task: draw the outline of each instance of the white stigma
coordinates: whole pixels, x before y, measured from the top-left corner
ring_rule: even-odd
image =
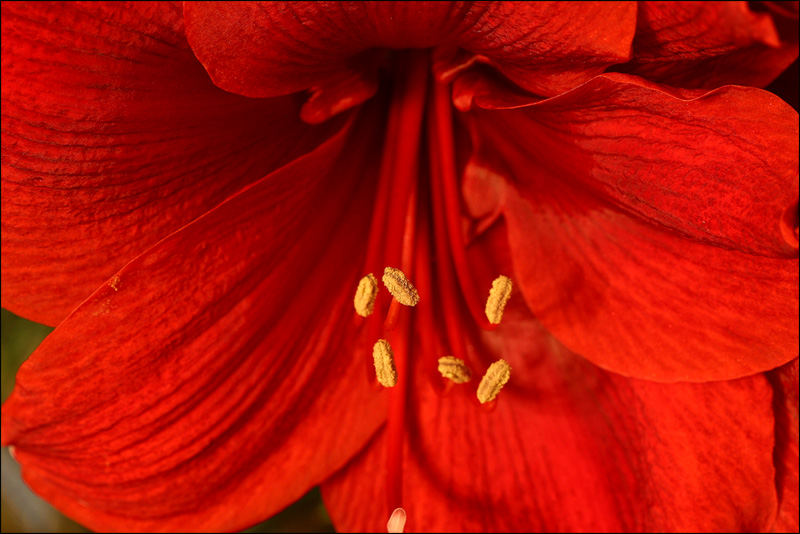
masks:
[[[387,533],[403,533],[406,521],[406,511],[402,508],[396,508],[392,513],[387,523]]]

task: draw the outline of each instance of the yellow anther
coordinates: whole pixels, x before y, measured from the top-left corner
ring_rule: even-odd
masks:
[[[398,302],[407,306],[415,306],[419,301],[419,296],[416,289],[401,270],[390,267],[386,267],[383,275],[382,280],[387,289]]]
[[[391,534],[402,533],[404,529],[406,521],[406,511],[402,508],[396,508],[392,513],[387,523],[387,532]]]
[[[397,374],[392,350],[388,342],[384,339],[380,339],[374,344],[373,351],[374,365],[378,382],[385,387],[392,387],[396,385],[397,381]]]
[[[361,279],[354,297],[354,305],[356,313],[363,317],[368,317],[373,311],[378,289],[377,281],[373,274],[369,273]]]
[[[442,376],[456,383],[463,383],[468,382],[471,378],[471,373],[464,361],[453,356],[445,356],[438,359],[438,370]]]
[[[504,309],[512,291],[512,281],[506,276],[500,275],[493,281],[489,296],[486,302],[485,309],[485,313],[488,319],[491,324],[500,324]]]
[[[500,359],[489,366],[479,385],[477,392],[478,399],[482,404],[494,400],[500,391],[510,378],[510,366],[505,360]]]

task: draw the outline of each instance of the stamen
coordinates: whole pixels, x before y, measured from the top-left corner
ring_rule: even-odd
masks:
[[[463,238],[460,201],[461,195],[458,179],[455,142],[453,124],[457,122],[453,115],[452,97],[450,84],[435,82],[433,86],[433,98],[429,116],[431,128],[429,137],[430,141],[431,171],[432,181],[439,186],[433,189],[438,189],[435,212],[443,212],[446,232],[445,237],[449,247],[448,260],[454,268],[456,276],[455,281],[475,322],[480,325],[485,325],[480,315],[480,302],[475,292],[472,273],[467,258],[465,244]]]
[[[510,378],[510,366],[505,360],[501,359],[490,365],[482,379],[477,391],[477,396],[480,403],[484,404],[495,399],[500,391]]]
[[[385,387],[394,387],[397,383],[397,373],[392,350],[388,342],[384,339],[380,339],[374,344],[373,351],[374,365],[378,382]]]
[[[356,313],[363,317],[367,317],[373,313],[376,298],[378,289],[377,281],[373,274],[369,273],[361,279],[354,297],[354,305]]]
[[[402,533],[404,529],[405,524],[407,515],[404,509],[397,507],[392,513],[387,523],[387,533]]]
[[[415,306],[419,301],[419,296],[416,289],[401,270],[386,266],[382,280],[388,290],[397,301],[406,306]]]
[[[465,383],[471,380],[471,372],[463,360],[452,356],[445,356],[438,359],[438,370],[442,376],[456,383]]]
[[[491,324],[500,324],[504,309],[512,291],[512,281],[506,276],[500,275],[493,281],[489,296],[486,302],[485,309],[486,316]]]

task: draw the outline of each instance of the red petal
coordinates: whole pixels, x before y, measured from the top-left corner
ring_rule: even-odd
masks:
[[[631,76],[608,73],[568,93],[515,111],[480,115],[478,134],[491,139],[490,147],[505,155],[510,152],[528,160],[527,168],[579,186],[637,216],[700,241],[763,255],[791,257],[797,255],[797,246],[787,243],[780,229],[784,212],[798,200],[797,112],[770,93],[756,89],[731,87],[711,92],[699,98],[675,97],[658,87]],[[529,171],[517,177],[525,184]],[[506,156],[509,165],[520,163]]]
[[[554,95],[569,89],[603,71],[607,66],[627,60],[630,56],[635,17],[635,5],[629,2],[499,2],[492,5],[477,23],[454,44],[483,57],[506,76],[527,90],[542,95]]]
[[[516,273],[531,310],[566,346],[603,367],[626,375],[660,381],[729,379],[771,369],[793,359],[798,353],[797,251],[782,238],[781,221],[785,210],[797,202],[797,114],[776,98],[762,91],[730,87],[687,102],[628,78],[600,77],[576,90],[522,110],[483,112],[475,123],[484,160],[474,160],[463,178],[467,207],[495,196],[506,217]]]
[[[791,64],[798,54],[797,38],[783,43],[768,13],[751,13],[747,2],[639,2],[633,60],[618,70],[640,75],[652,80],[680,87],[713,88],[728,84],[766,86]]]
[[[515,86],[496,73],[488,72],[488,68],[477,67],[459,76],[453,81],[452,92],[452,100],[454,107],[460,111],[469,111],[475,105],[487,109],[512,109],[529,105],[542,99]]]
[[[2,96],[2,304],[16,313],[49,324],[55,324],[118,269],[155,242],[208,210],[236,191],[317,144],[330,131],[312,131],[298,119],[300,100],[255,101],[224,93],[213,85],[185,42],[180,6],[164,3],[104,4],[4,4],[2,8]]]
[[[500,354],[512,364],[511,379],[499,395],[493,410],[480,406],[475,398],[476,382],[453,387],[443,396],[441,378],[432,375],[435,360],[418,351],[403,465],[403,506],[408,514],[407,531],[722,531],[759,530],[769,522],[777,505],[773,481],[771,392],[762,375],[734,381],[705,384],[662,384],[625,378],[599,369],[571,353],[544,332],[528,314],[508,309],[500,329],[506,350]],[[355,460],[323,485],[323,497],[336,527],[341,531],[380,531],[392,511],[384,508],[384,467],[385,431]],[[495,358],[493,351],[483,352],[484,360]]]
[[[798,404],[798,358],[767,374],[774,388],[775,430],[775,441],[776,485],[778,490],[779,504],[777,516],[771,530],[777,532],[797,532],[800,524],[798,501],[798,429],[800,418]]]
[[[367,238],[369,211],[360,208],[374,193],[374,138],[353,130],[344,151],[345,133],[236,195],[136,258],[99,289],[59,326],[20,369],[15,390],[2,409],[3,444],[13,444],[29,485],[69,516],[95,530],[166,531],[242,529],[279,510],[343,464],[369,438],[385,416],[385,404],[363,374],[369,354],[353,354],[359,323],[352,321],[352,299],[364,256],[353,252]]]
[[[319,94],[329,87],[340,87],[344,78],[356,79],[349,102],[353,106],[371,95],[363,87],[372,85],[375,75],[373,61],[376,49],[428,48],[442,45],[466,49],[496,67],[514,81],[529,90],[544,94],[556,94],[601,72],[606,66],[628,60],[634,31],[635,7],[632,3],[500,3],[487,5],[449,2],[423,3],[385,2],[293,3],[289,2],[227,3],[187,2],[185,8],[188,37],[197,56],[220,88],[248,96],[275,96],[311,88]],[[344,97],[337,89],[336,101],[341,102]]]

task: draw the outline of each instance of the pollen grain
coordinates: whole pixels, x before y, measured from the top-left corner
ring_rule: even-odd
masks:
[[[414,307],[419,301],[419,295],[416,289],[401,270],[386,266],[382,279],[385,286],[395,299],[402,305]]]
[[[512,283],[510,278],[501,274],[493,281],[489,296],[486,302],[485,311],[487,318],[491,324],[500,324],[504,309],[510,297],[512,289]]]
[[[438,370],[442,376],[450,380],[455,383],[465,383],[471,380],[471,373],[465,362],[461,359],[451,356],[444,356],[438,359]]]
[[[385,387],[394,387],[397,383],[397,373],[394,361],[392,349],[387,341],[383,339],[379,339],[374,345],[373,350],[374,365],[378,382]]]
[[[363,317],[368,317],[373,311],[378,289],[377,281],[373,274],[369,273],[360,280],[354,298],[354,305],[356,313]]]
[[[500,359],[489,366],[480,383],[477,392],[477,397],[482,405],[495,399],[500,391],[510,378],[510,366],[505,360]]]

